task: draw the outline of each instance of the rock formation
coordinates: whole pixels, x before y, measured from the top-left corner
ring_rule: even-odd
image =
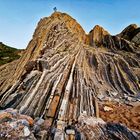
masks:
[[[65,128],[74,122],[77,122],[79,117],[84,113],[89,117],[100,119],[100,105],[104,104],[104,102],[109,101],[115,103],[130,105],[132,106],[137,103],[138,107],[140,102],[140,48],[139,43],[136,38],[140,39],[139,36],[138,28],[135,26],[128,28],[118,35],[114,36],[111,35],[100,26],[95,26],[89,34],[86,34],[80,25],[75,20],[65,13],[55,12],[49,17],[41,19],[27,48],[21,58],[9,64],[0,67],[0,108],[2,109],[13,108],[19,110],[20,113],[28,115],[35,119],[38,117],[48,121],[51,127],[54,127],[59,130],[53,136],[49,136],[50,139],[63,139],[63,132]],[[105,126],[105,131],[109,129],[114,129],[115,125],[112,124]],[[134,139],[138,139],[132,132],[131,134]],[[130,139],[125,136],[119,139]],[[113,137],[105,136],[105,140]],[[130,130],[125,130],[121,133],[126,133]],[[131,38],[131,32],[135,32]],[[114,136],[117,130],[113,130]],[[84,128],[80,128],[81,132],[85,129]],[[99,128],[103,129],[104,125]],[[92,139],[100,139],[96,137]],[[122,127],[118,124],[121,130]],[[139,131],[139,128],[134,129]],[[124,122],[126,126],[128,125]]]
[[[130,25],[123,30],[118,36],[128,40],[135,43],[135,44],[140,45],[140,39],[139,41],[140,37],[140,26],[139,28],[136,24],[132,24]]]

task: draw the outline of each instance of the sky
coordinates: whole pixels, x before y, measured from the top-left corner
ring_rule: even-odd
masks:
[[[109,32],[114,35],[120,32],[127,26],[130,24],[134,23],[138,25],[140,25],[140,0],[0,0],[0,42],[4,42],[3,43],[13,47],[22,49],[27,47],[28,43],[32,38],[33,33],[37,25],[37,24],[42,17],[46,17],[50,16],[53,11],[53,8],[56,7],[58,11],[67,13],[77,20],[77,21],[83,28],[87,33],[97,24],[103,27]]]

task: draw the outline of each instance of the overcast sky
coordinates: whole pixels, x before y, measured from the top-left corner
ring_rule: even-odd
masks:
[[[78,21],[87,33],[96,25],[98,24],[102,26],[112,34],[116,34],[118,33],[129,24],[134,23],[140,25],[140,0],[0,0],[0,42],[2,42],[10,46],[17,48],[26,48],[28,43],[31,39],[35,28],[40,18],[48,16],[53,12],[53,7],[55,7],[56,6],[59,11],[68,13],[69,14]]]

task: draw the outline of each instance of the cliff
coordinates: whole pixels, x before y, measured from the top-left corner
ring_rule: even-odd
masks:
[[[131,39],[129,39],[129,34],[126,33],[130,30],[124,30],[121,34],[114,36],[111,35],[100,26],[95,26],[88,35],[87,35],[80,25],[71,17],[65,13],[55,12],[49,17],[41,19],[37,26],[32,39],[29,43],[25,52],[20,59],[4,66],[0,67],[0,108],[2,109],[13,108],[19,110],[20,114],[25,114],[30,116],[34,119],[38,117],[48,121],[51,127],[58,129],[53,135],[48,137],[56,139],[62,139],[66,127],[78,121],[80,116],[84,113],[89,117],[97,118],[101,117],[106,121],[121,123],[135,130],[140,130],[140,122],[134,118],[135,122],[133,126],[128,125],[134,122],[126,117],[126,112],[124,112],[120,118],[115,117],[112,120],[110,116],[117,106],[125,106],[129,111],[129,105],[133,111],[135,107],[140,108],[140,46],[138,41],[135,41],[135,37],[139,38],[139,33],[137,30]],[[129,117],[136,118],[139,116],[139,112],[135,111],[133,115],[132,112]],[[83,134],[84,126],[78,130]],[[120,115],[119,109],[114,116]],[[112,139],[105,134],[104,133],[105,138]],[[109,126],[105,126],[107,132]],[[130,131],[126,129],[123,133]],[[108,118],[104,118],[105,115],[109,116]],[[110,129],[113,129],[113,123]],[[105,127],[104,125],[99,128]],[[126,139],[130,139],[125,137],[124,137]]]

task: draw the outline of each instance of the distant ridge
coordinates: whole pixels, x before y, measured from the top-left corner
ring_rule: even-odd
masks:
[[[7,63],[11,62],[20,58],[21,55],[23,50],[20,50],[9,46],[4,44],[1,42],[0,43],[0,66]]]

